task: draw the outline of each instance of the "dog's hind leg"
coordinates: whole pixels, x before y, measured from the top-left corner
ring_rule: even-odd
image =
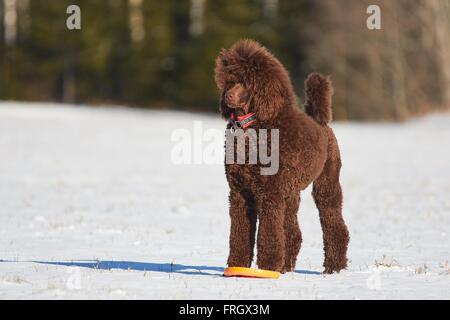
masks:
[[[294,271],[296,264],[297,257],[300,250],[302,239],[302,235],[299,227],[298,220],[297,216],[300,203],[300,194],[293,194],[286,199],[286,207],[284,224],[285,240],[285,263],[284,267],[283,272],[289,272]]]
[[[316,205],[319,210],[320,220],[323,233],[325,259],[324,263],[325,273],[339,272],[342,269],[346,268],[347,264],[347,250],[349,239],[349,235],[347,227],[343,219],[342,212],[342,205],[343,199],[341,187],[339,179],[341,164],[338,145],[333,133],[330,129],[328,157],[321,175],[314,181],[313,188],[313,195]]]
[[[227,263],[229,267],[233,266],[242,267],[250,267],[252,261],[255,242],[256,224],[257,219],[254,207],[254,201],[250,195],[245,195],[241,192],[231,189],[229,198],[230,204],[231,229],[229,245],[229,255]]]

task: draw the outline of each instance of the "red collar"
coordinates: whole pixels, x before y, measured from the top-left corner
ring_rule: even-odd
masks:
[[[234,113],[231,113],[231,119],[230,117],[229,122],[233,127],[235,129],[244,129],[248,127],[256,121],[256,115],[253,113],[249,113],[245,115],[241,116],[237,116],[237,120]]]

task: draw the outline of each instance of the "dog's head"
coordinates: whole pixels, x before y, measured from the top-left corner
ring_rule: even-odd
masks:
[[[278,60],[266,48],[262,46],[256,41],[244,39],[237,42],[229,50],[223,48],[216,60],[215,75],[215,79],[218,87],[221,91],[220,110],[223,118],[228,119],[235,110],[245,114],[252,112],[256,114],[258,120],[263,121],[267,121],[277,116],[280,111],[285,107],[295,103],[295,96],[288,73]]]

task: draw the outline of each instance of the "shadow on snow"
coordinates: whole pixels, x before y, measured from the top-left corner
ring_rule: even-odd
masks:
[[[199,265],[201,266],[191,265],[187,265],[171,263],[158,263],[144,262],[122,261],[107,261],[85,260],[81,260],[79,261],[31,261],[35,263],[61,266],[72,267],[78,267],[95,269],[100,270],[107,270],[116,269],[123,270],[144,271],[170,273],[176,273],[188,275],[209,275],[222,276],[224,269],[223,267]],[[295,270],[295,273],[299,274],[314,275],[321,275],[321,273],[316,271],[302,270]],[[21,262],[19,261],[8,261],[0,260],[0,262]]]

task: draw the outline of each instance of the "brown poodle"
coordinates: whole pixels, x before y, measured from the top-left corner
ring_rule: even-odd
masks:
[[[323,235],[325,259],[324,261],[325,273],[338,272],[346,267],[347,261],[346,253],[349,240],[349,234],[342,216],[342,193],[339,179],[341,164],[340,154],[336,138],[332,130],[328,125],[332,116],[331,108],[332,84],[328,78],[316,73],[309,75],[305,83],[305,114],[298,109],[294,92],[288,73],[279,61],[264,47],[252,40],[240,40],[228,50],[223,49],[216,60],[215,79],[221,93],[220,109],[222,117],[230,121],[228,128],[239,123],[244,129],[279,129],[279,171],[274,175],[263,175],[259,172],[263,164],[226,164],[225,168],[230,190],[229,196],[231,221],[230,248],[228,266],[250,267],[253,257],[257,220],[259,220],[257,240],[257,264],[259,268],[284,272],[294,271],[302,240],[297,217],[300,199],[300,192],[313,182],[313,196],[319,212]]]

